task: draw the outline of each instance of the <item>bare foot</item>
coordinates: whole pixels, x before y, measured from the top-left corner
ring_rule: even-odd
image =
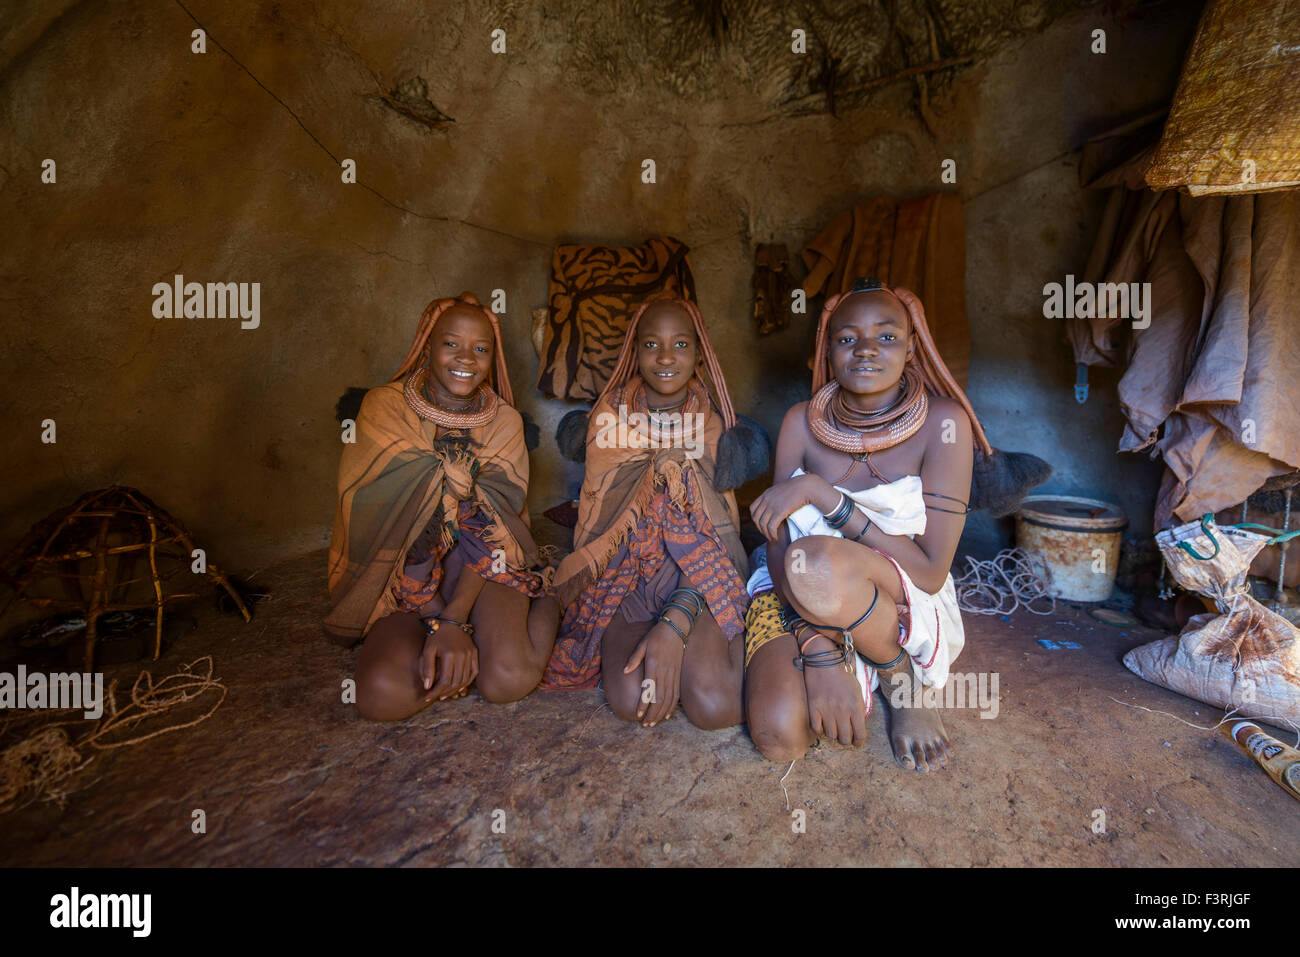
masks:
[[[937,708],[916,707],[912,694],[900,695],[900,705],[896,708],[891,702],[891,691],[895,686],[893,679],[896,674],[905,674],[909,681],[914,680],[910,661],[905,660],[893,668],[879,669],[880,690],[885,700],[886,709],[890,716],[889,729],[891,745],[896,760],[903,768],[925,771],[947,767],[952,751]]]

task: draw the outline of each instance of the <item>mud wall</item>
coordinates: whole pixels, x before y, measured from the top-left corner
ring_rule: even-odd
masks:
[[[537,512],[574,493],[580,474],[554,452],[553,427],[567,407],[537,393],[529,311],[545,303],[551,250],[558,241],[629,243],[668,233],[689,244],[700,300],[738,405],[775,431],[785,408],[806,395],[812,316],[759,341],[749,312],[754,243],[780,241],[797,251],[835,214],[877,191],[903,197],[954,188],[966,199],[968,299],[973,343],[969,394],[996,445],[1038,453],[1057,467],[1047,489],[1110,498],[1128,510],[1137,531],[1149,524],[1159,464],[1114,453],[1121,428],[1112,373],[1093,374],[1093,397],[1082,407],[1072,400],[1073,364],[1059,325],[1042,317],[1042,285],[1082,268],[1100,201],[1078,189],[1074,152],[1086,136],[1169,100],[1199,4],[1160,3],[1116,16],[1026,3],[1009,31],[996,9],[971,62],[930,80],[923,113],[911,79],[824,110],[817,60],[799,61],[789,48],[796,14],[736,4],[723,24],[698,23],[667,52],[646,36],[674,36],[674,21],[641,4],[399,4],[187,3],[13,5],[0,24],[0,214],[9,235],[0,252],[5,428],[0,451],[0,543],[6,547],[40,516],[89,489],[119,482],[140,487],[186,522],[214,557],[243,572],[328,541],[340,444],[333,403],[345,387],[385,382],[405,353],[423,305],[436,295],[505,290],[507,349],[516,396],[543,427],[530,501]],[[258,327],[234,318],[155,318],[154,286],[181,273],[187,281],[260,283]],[[820,5],[810,48],[838,50],[839,69],[866,70],[883,47],[880,21]],[[966,543],[977,551],[1004,541],[1010,525],[973,516]],[[914,22],[892,41],[912,49],[927,38]],[[957,183],[940,184],[940,163],[956,160]],[[1091,53],[1093,29],[1107,30],[1107,53]],[[506,30],[507,53],[492,53],[492,30]],[[644,158],[656,160],[656,183],[640,179]],[[343,160],[356,161],[357,183],[343,182]],[[55,160],[55,182],[42,183],[43,160]],[[56,442],[41,441],[47,419],[56,421]],[[206,52],[193,52],[196,29],[205,30]]]

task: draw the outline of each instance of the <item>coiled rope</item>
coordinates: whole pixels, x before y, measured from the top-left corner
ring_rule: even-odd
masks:
[[[93,752],[135,745],[165,733],[196,725],[214,713],[224,700],[227,690],[221,680],[213,676],[213,658],[206,656],[181,667],[179,671],[155,683],[150,671],[142,671],[132,685],[129,702],[119,709],[117,701],[118,681],[113,681],[104,696],[105,713],[90,732],[74,741],[64,727],[85,725],[84,719],[49,721],[0,752],[0,815],[36,800],[55,801],[62,806],[73,789],[68,780],[95,760]],[[196,718],[123,737],[120,732],[197,698],[210,691],[220,692],[207,710]],[[77,710],[68,708],[39,712],[17,711],[0,721],[0,730],[10,723]]]
[[[958,604],[962,611],[980,615],[1008,615],[1021,608],[1039,616],[1055,613],[1056,600],[1050,593],[1050,571],[1045,560],[1038,554],[1013,547],[1004,549],[990,560],[979,560],[967,555],[967,569],[955,582]]]

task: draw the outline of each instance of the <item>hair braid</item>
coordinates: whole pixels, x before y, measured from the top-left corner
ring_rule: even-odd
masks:
[[[447,310],[458,304],[480,311],[488,321],[494,338],[494,372],[492,386],[502,401],[509,405],[514,405],[503,345],[503,340],[499,321],[495,313],[485,307],[473,293],[468,291],[452,298],[442,298],[431,301],[423,311],[414,340],[398,371],[390,381],[398,381],[418,367],[425,356],[426,347],[438,320]]]
[[[718,357],[711,344],[700,310],[696,304],[667,292],[660,292],[643,301],[634,314],[618,358],[609,380],[596,401],[603,400],[625,386],[630,381],[636,370],[635,348],[637,328],[644,313],[653,305],[666,302],[680,306],[690,317],[697,340],[707,376],[706,386],[710,391],[722,417],[725,429],[735,428],[736,416]]]

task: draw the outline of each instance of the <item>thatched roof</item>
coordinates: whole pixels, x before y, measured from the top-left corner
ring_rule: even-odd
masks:
[[[596,94],[630,89],[700,101],[746,88],[783,112],[823,111],[839,102],[853,104],[890,81],[928,75],[941,82],[946,71],[988,57],[1004,43],[1045,28],[1054,21],[1095,5],[1095,0],[805,0],[795,5],[786,0],[557,0],[541,23],[526,32],[557,26],[568,55],[562,65],[572,82]],[[1115,0],[1107,6],[1113,14],[1140,9],[1152,0]],[[806,56],[791,56],[793,29],[806,33]]]
[[[1294,0],[1212,0],[1203,14],[1172,105],[1171,112],[1146,180],[1154,189],[1185,187],[1190,194],[1258,192],[1300,186],[1300,5]]]

